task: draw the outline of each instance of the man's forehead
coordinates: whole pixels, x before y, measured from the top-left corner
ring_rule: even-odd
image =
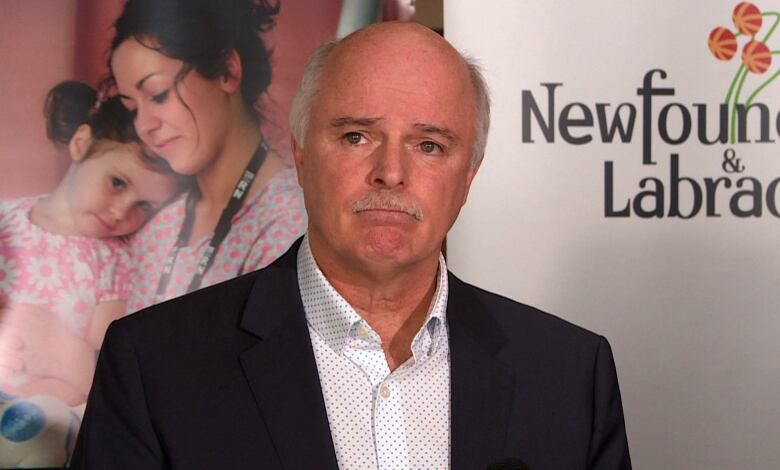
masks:
[[[356,40],[330,55],[322,71],[317,101],[325,102],[337,114],[365,117],[381,117],[390,108],[412,108],[417,105],[428,106],[430,112],[434,113],[438,110],[450,115],[456,106],[461,107],[474,92],[468,71],[461,57],[436,43],[429,43],[427,38],[422,45],[404,44],[404,40],[392,42],[372,40],[362,44]],[[420,122],[429,122],[420,115]]]
[[[361,72],[378,75],[397,70],[418,70],[434,73],[438,70],[444,70],[458,78],[465,78],[468,74],[465,62],[458,52],[442,37],[428,28],[414,23],[391,22],[376,24],[353,33],[336,44],[325,63],[323,72],[325,76],[339,76],[342,80]]]
[[[374,24],[350,34],[338,43],[335,50],[344,49],[351,50],[366,47],[378,46],[388,50],[390,46],[397,45],[404,49],[408,42],[423,47],[431,46],[458,55],[455,50],[442,36],[428,28],[419,24],[411,22],[383,22]]]
[[[336,44],[326,63],[326,73],[333,73],[349,65],[380,67],[378,71],[384,68],[401,68],[420,63],[427,64],[427,68],[444,68],[457,74],[465,72],[466,68],[465,62],[458,52],[443,38],[429,29],[418,25],[401,23],[380,23],[349,36]]]

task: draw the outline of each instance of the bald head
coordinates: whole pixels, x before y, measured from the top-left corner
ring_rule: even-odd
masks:
[[[335,78],[340,81],[351,80],[357,88],[362,85],[359,75],[396,72],[413,67],[436,70],[454,78],[455,86],[462,86],[462,96],[464,101],[472,104],[462,111],[471,114],[474,125],[471,162],[475,167],[483,158],[490,117],[490,104],[487,88],[478,66],[470,59],[463,56],[444,39],[428,28],[415,23],[403,22],[385,22],[372,25],[355,32],[341,40],[328,42],[319,47],[310,58],[305,68],[301,83],[293,102],[290,115],[290,127],[297,146],[305,146],[306,134],[309,128],[311,112],[321,93],[328,93],[331,87],[326,86],[326,82]],[[432,73],[430,81],[422,77],[415,85],[434,93],[444,86],[435,80]],[[351,73],[344,73],[345,68],[350,69]]]

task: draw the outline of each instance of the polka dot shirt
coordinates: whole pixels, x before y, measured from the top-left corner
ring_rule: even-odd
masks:
[[[391,372],[386,361],[379,336],[332,286],[318,267],[311,252],[307,235],[298,253],[298,278],[338,464],[341,469],[449,469],[450,443],[450,366],[446,311],[448,288],[445,261],[440,255],[437,287],[425,322],[412,341],[412,358]]]

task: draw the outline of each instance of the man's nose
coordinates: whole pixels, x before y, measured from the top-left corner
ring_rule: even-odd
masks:
[[[374,152],[374,162],[370,178],[372,185],[379,188],[391,189],[398,187],[402,187],[407,184],[408,174],[409,156],[405,147],[401,142],[384,141]]]

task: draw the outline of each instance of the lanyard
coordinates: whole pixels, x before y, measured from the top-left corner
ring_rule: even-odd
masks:
[[[208,246],[199,260],[196,271],[189,285],[187,293],[200,288],[203,277],[213,263],[216,253],[232,227],[232,219],[242,206],[253,181],[259,168],[267,156],[268,148],[264,140],[261,141],[234,189],[227,205],[223,210],[215,229],[214,234]],[[200,197],[200,193],[196,187],[188,193],[186,201],[185,217],[175,245],[165,261],[155,297],[155,302],[159,303],[165,299],[165,293],[170,282],[173,269],[180,249],[186,246],[193,229],[195,204]]]

